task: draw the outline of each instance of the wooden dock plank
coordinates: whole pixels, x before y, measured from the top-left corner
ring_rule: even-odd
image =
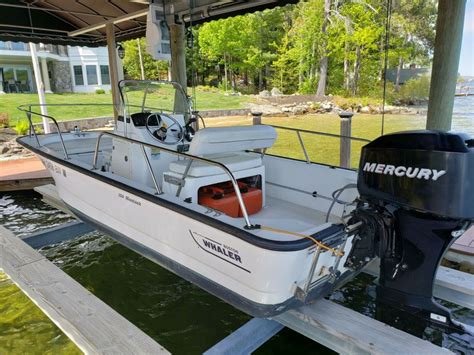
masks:
[[[228,336],[203,353],[203,355],[223,355],[227,354],[231,355],[250,354],[252,353],[277,333],[285,326],[273,320],[262,318],[253,318]]]
[[[32,158],[16,159],[12,160],[0,161],[0,191],[12,191],[33,189],[34,187],[52,183],[53,181],[48,171],[37,157],[30,157]]]
[[[474,309],[474,275],[440,266],[436,276],[434,288],[434,296],[470,309]],[[364,268],[363,272],[375,276],[379,276],[379,259],[376,259]]]
[[[347,354],[447,354],[451,352],[422,339],[416,337],[352,310],[322,298],[313,304],[289,311],[277,316],[275,320],[292,329],[337,352]]]
[[[169,354],[169,352],[147,335],[87,290],[44,257],[6,229],[0,226],[0,268],[26,293],[73,342],[85,353],[104,354]]]

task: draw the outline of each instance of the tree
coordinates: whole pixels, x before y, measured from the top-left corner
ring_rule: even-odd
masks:
[[[330,16],[331,0],[325,0],[324,11],[324,19],[322,25],[322,29],[321,29],[323,41],[322,48],[323,46],[323,52],[322,56],[320,60],[320,71],[317,91],[316,94],[318,96],[325,96],[326,86],[327,81],[328,61],[328,48],[327,29],[329,22]]]
[[[168,75],[168,61],[160,61],[154,60],[146,50],[145,38],[140,38],[139,41],[141,48],[144,69],[145,75],[145,79],[154,80],[160,80],[167,79]],[[126,77],[132,79],[141,79],[141,73],[137,41],[135,40],[122,42],[125,50],[125,56],[123,60],[123,65]]]

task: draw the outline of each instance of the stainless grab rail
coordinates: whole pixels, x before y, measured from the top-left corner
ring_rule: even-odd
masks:
[[[64,154],[66,160],[69,160],[69,158],[62,134],[60,129],[58,123],[54,117],[40,113],[32,111],[31,108],[33,106],[42,106],[38,104],[39,105],[22,105],[18,107],[19,110],[25,112],[29,122],[30,126],[30,135],[32,131],[34,135],[38,144],[38,146],[41,146],[35,130],[34,127],[31,117],[32,114],[40,116],[49,119],[53,121],[55,125],[60,138]],[[25,110],[23,106],[28,106],[30,110]]]
[[[288,127],[275,125],[267,125],[275,128],[295,132],[303,152],[307,164],[311,164],[311,161],[309,157],[308,153],[301,135],[301,133],[305,133],[330,137],[337,138],[344,138],[348,139],[367,143],[372,141],[368,139],[350,136],[347,136],[317,131],[313,131],[302,129]]]
[[[142,147],[148,147],[162,150],[176,156],[184,157],[193,160],[201,161],[220,168],[227,174],[230,179],[237,197],[246,224],[246,228],[251,229],[254,227],[250,221],[247,210],[240,191],[237,181],[232,173],[225,165],[215,161],[200,157],[176,151],[159,146],[139,141],[112,133],[103,131],[98,135],[93,160],[93,170],[97,170],[97,163],[100,144],[102,137],[106,135],[132,143],[137,144]],[[156,183],[156,179],[154,179],[155,187],[160,192],[161,190]],[[154,178],[154,173],[152,172]]]

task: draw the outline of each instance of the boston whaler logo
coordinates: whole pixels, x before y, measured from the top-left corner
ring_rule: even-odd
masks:
[[[363,171],[373,173],[387,175],[394,175],[398,177],[404,177],[437,181],[441,177],[446,174],[446,170],[440,170],[424,168],[413,167],[397,166],[387,164],[373,163],[367,162],[364,166]]]
[[[241,269],[250,273],[250,271],[242,267],[242,258],[238,250],[197,233],[189,230],[190,234],[194,241],[200,248],[206,252],[215,256]]]

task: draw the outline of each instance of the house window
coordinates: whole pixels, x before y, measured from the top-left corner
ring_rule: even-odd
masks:
[[[84,85],[84,80],[83,75],[82,66],[74,66],[73,69],[74,73],[74,77],[75,85]]]
[[[109,67],[106,65],[100,65],[100,68],[102,85],[110,84]]]
[[[86,65],[87,84],[88,85],[96,85],[98,84],[97,69],[95,65]]]

